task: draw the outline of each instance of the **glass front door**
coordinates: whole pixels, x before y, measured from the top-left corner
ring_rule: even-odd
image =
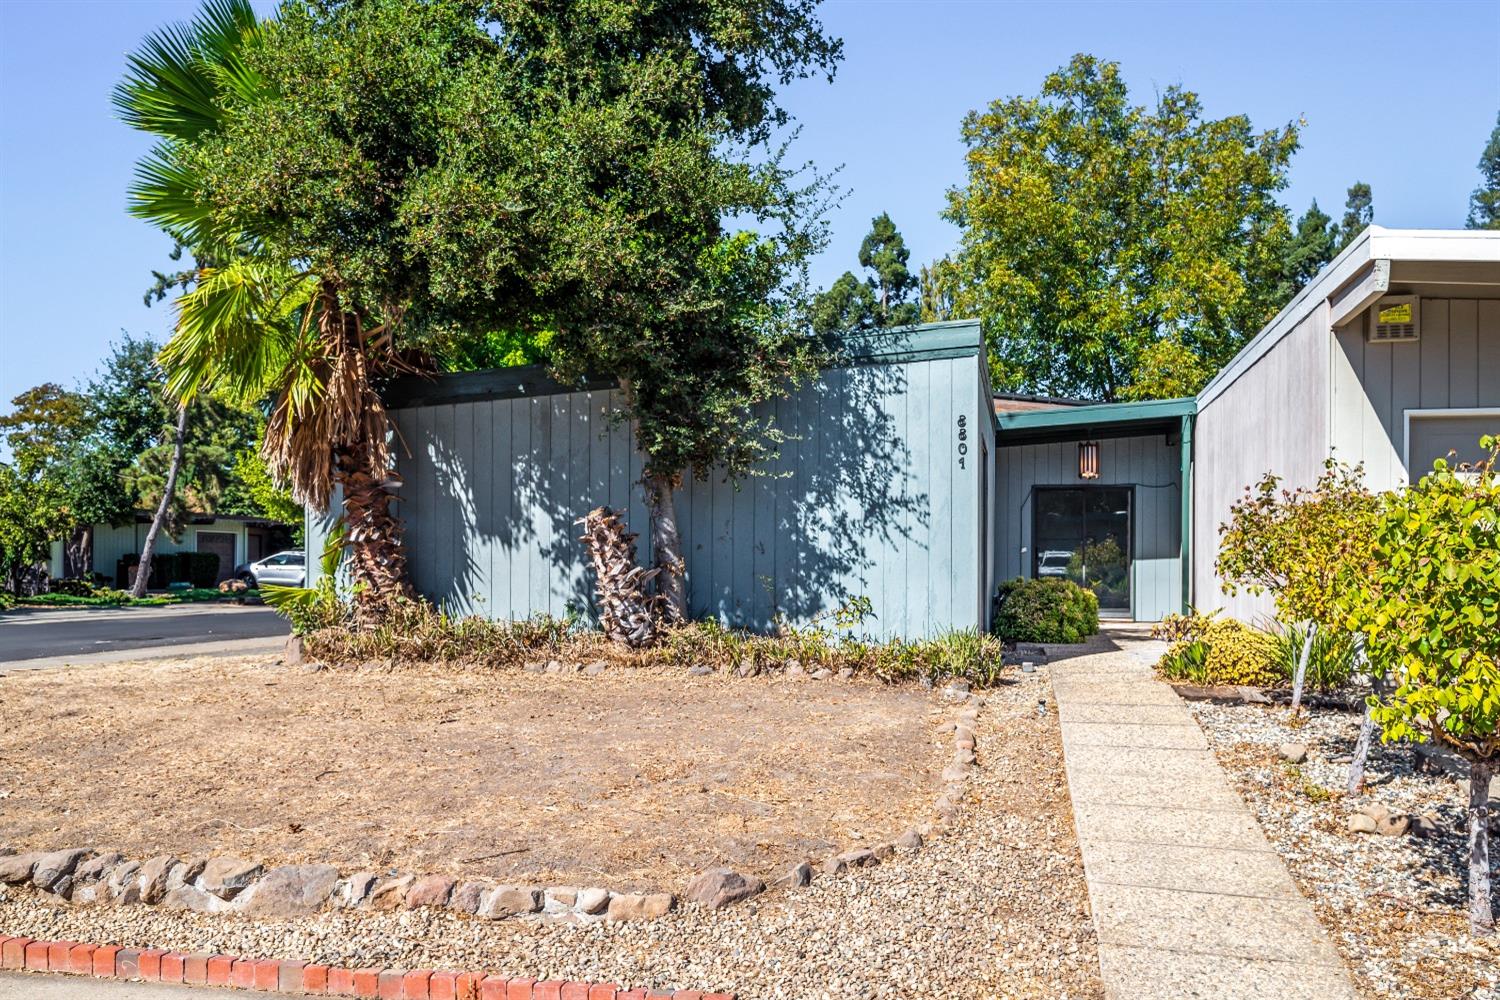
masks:
[[[1091,590],[1097,595],[1101,610],[1130,611],[1131,488],[1106,486],[1077,488],[1039,488],[1035,491],[1033,533],[1033,574],[1037,577],[1063,577]]]

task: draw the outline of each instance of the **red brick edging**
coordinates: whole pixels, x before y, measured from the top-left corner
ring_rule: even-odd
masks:
[[[141,950],[68,941],[46,941],[0,934],[0,969],[79,974],[103,978],[221,986],[322,996],[369,998],[373,1000],[735,1000],[730,994],[683,990],[674,991],[622,990],[614,985],[502,977],[483,973],[423,970],[354,969],[295,961],[257,960],[221,955],[185,954],[156,949]]]

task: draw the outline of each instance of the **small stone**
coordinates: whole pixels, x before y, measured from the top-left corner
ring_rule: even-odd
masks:
[[[236,858],[214,858],[207,862],[198,880],[198,887],[225,900],[230,900],[246,887],[263,874],[265,870],[263,865]]]
[[[762,893],[765,889],[765,882],[753,876],[745,876],[727,868],[715,868],[699,874],[688,885],[685,892],[685,898],[711,909],[717,909]]]
[[[367,901],[372,890],[377,881],[377,877],[373,872],[358,872],[342,882],[336,894],[336,899],[340,905],[350,908],[360,906]]]
[[[377,910],[394,910],[401,906],[409,889],[415,883],[415,876],[410,875],[380,878],[368,894],[367,901],[369,908]]]
[[[673,897],[667,893],[650,893],[646,894],[617,894],[611,897],[608,909],[608,919],[612,921],[629,921],[651,919],[663,916],[672,909]]]
[[[1423,839],[1429,839],[1440,835],[1441,827],[1437,818],[1429,814],[1418,814],[1410,818],[1410,825],[1409,832],[1412,836]]]
[[[786,661],[785,674],[788,678],[799,679],[805,676],[806,672],[799,660],[794,658]]]
[[[545,672],[547,668],[547,663],[540,661],[529,661],[524,664],[523,669],[525,672],[536,673],[541,673]]]
[[[604,672],[609,665],[603,661],[594,661],[589,663],[584,667],[582,672],[586,675],[595,676]]]
[[[849,866],[842,856],[834,856],[825,860],[822,867],[825,875],[838,875],[844,873]]]
[[[1290,742],[1281,744],[1279,750],[1283,759],[1293,764],[1300,764],[1306,761],[1308,754],[1308,749],[1306,744]]]
[[[689,668],[688,673],[691,676],[706,676],[714,673],[713,668],[703,664],[698,664]]]
[[[71,886],[71,876],[79,864],[91,856],[92,852],[85,849],[68,849],[42,854],[37,859],[31,875],[32,884],[44,891],[65,894],[65,889]],[[62,883],[67,880],[66,886]]]
[[[610,894],[608,890],[595,887],[582,889],[577,895],[576,906],[577,910],[582,913],[592,915],[603,913],[609,905]]]
[[[971,684],[966,678],[954,678],[946,685],[946,689],[955,692],[961,692],[967,695],[971,689]]]
[[[1376,833],[1382,836],[1391,837],[1405,836],[1411,828],[1411,821],[1409,816],[1397,814],[1389,816],[1384,819],[1376,821]]]
[[[543,907],[542,892],[532,887],[512,886],[499,886],[488,895],[481,904],[478,915],[490,919],[498,919],[518,914],[539,912]]]
[[[441,907],[447,904],[456,884],[455,880],[441,875],[429,875],[418,880],[408,889],[403,902],[406,907],[412,909],[423,907]]]
[[[1382,803],[1374,802],[1361,807],[1357,812],[1367,816],[1378,824],[1383,821],[1389,819],[1390,815],[1390,810]]]
[[[951,763],[942,773],[942,777],[945,782],[950,782],[961,781],[968,776],[968,767],[957,763]]]
[[[471,915],[476,915],[482,903],[484,895],[492,890],[494,886],[481,882],[464,882],[455,888],[447,904],[449,909]]]
[[[842,680],[848,680],[854,676],[854,669],[851,667],[846,667],[839,670],[837,674],[838,678]]]
[[[811,676],[813,680],[821,681],[829,679],[832,675],[831,671],[825,668],[821,668],[812,672]]]
[[[1351,814],[1348,820],[1348,828],[1351,833],[1375,833],[1377,829],[1376,820],[1362,812]]]
[[[544,892],[543,911],[550,914],[560,914],[572,911],[578,902],[579,893],[576,887],[561,886],[547,888]]]
[[[853,849],[842,853],[837,857],[849,867],[864,867],[878,865],[879,860],[871,849]]]
[[[333,895],[339,881],[337,869],[333,866],[324,864],[301,864],[275,867],[249,889],[241,893],[235,901],[233,908],[249,915],[264,917],[285,918],[305,916],[317,912]]]
[[[550,674],[562,673],[564,669],[564,664],[560,661],[555,659],[551,659],[546,662],[545,671]]]
[[[131,860],[120,863],[111,871],[104,884],[110,898],[122,903],[135,903],[140,901],[139,883],[136,877],[142,867],[140,862]]]
[[[955,752],[952,761],[955,765],[965,768],[969,768],[976,763],[976,756],[972,748],[959,747]]]
[[[879,861],[883,861],[888,860],[895,855],[895,848],[893,844],[889,843],[882,843],[873,847],[871,851],[875,859]]]
[[[758,672],[758,668],[755,662],[750,659],[745,659],[739,661],[736,667],[736,672],[740,677],[745,678],[755,676]]]
[[[899,836],[895,842],[895,846],[904,851],[914,851],[920,848],[923,844],[923,838],[921,833],[914,829],[909,829]]]
[[[810,884],[812,877],[812,867],[806,862],[799,862],[790,869],[774,883],[779,888],[786,888],[801,887]]]
[[[290,635],[285,642],[283,649],[283,664],[290,666],[300,666],[304,661],[305,652],[303,639],[299,636]]]
[[[180,862],[172,855],[159,855],[149,859],[141,865],[136,881],[138,889],[135,899],[148,905],[160,903],[167,891],[166,881],[171,868]]]
[[[166,893],[161,900],[161,904],[165,909],[182,910],[201,913],[217,912],[225,908],[226,904],[216,896],[190,885],[180,885]]]
[[[16,884],[26,882],[31,879],[36,864],[44,855],[39,852],[29,852],[0,858],[0,881],[9,884]]]

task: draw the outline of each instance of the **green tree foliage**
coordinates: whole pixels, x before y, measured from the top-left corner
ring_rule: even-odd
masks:
[[[1283,277],[1276,296],[1278,304],[1284,304],[1306,285],[1366,228],[1373,222],[1373,205],[1371,188],[1367,183],[1357,182],[1348,189],[1343,218],[1336,223],[1313,202],[1306,213],[1299,218],[1295,231],[1285,250],[1283,261]]]
[[[1471,229],[1500,229],[1500,114],[1497,114],[1497,122],[1481,155],[1478,165],[1482,178],[1480,185],[1471,193],[1467,226]]]
[[[35,589],[37,575],[33,568],[50,556],[50,543],[61,536],[73,522],[67,479],[68,462],[86,427],[86,407],[82,397],[51,383],[22,392],[12,400],[12,411],[0,417],[0,432],[4,433],[12,459],[0,463],[0,573],[4,574],[6,590],[28,592]]]
[[[236,480],[242,454],[254,444],[263,422],[255,412],[227,405],[211,397],[198,397],[188,408],[180,466],[167,509],[166,531],[176,537],[190,513],[219,513],[225,491],[243,489]],[[156,441],[137,455],[122,473],[122,482],[135,498],[135,507],[155,510],[162,498],[175,448],[176,412],[162,408]],[[300,511],[289,520],[300,521]]]
[[[1039,96],[1004,99],[965,117],[968,183],[951,191],[945,216],[963,230],[951,270],[953,309],[983,319],[997,387],[1112,400],[1135,379],[1143,352],[1163,336],[1173,336],[1213,369],[1226,360],[1273,314],[1290,223],[1274,194],[1286,185],[1288,163],[1299,142],[1296,125],[1257,133],[1244,115],[1208,120],[1197,95],[1177,85],[1164,89],[1151,109],[1131,104],[1117,64],[1081,54],[1045,80]]]
[[[1475,933],[1494,933],[1488,853],[1488,787],[1500,761],[1500,470],[1496,466],[1496,439],[1487,437],[1481,443],[1492,453],[1474,469],[1456,469],[1440,458],[1431,473],[1395,496],[1376,527],[1370,571],[1349,578],[1341,603],[1346,626],[1363,634],[1370,660],[1397,673],[1398,687],[1375,705],[1373,713],[1385,740],[1436,741],[1471,761],[1469,873],[1471,927]]]
[[[1131,381],[1121,389],[1119,395],[1122,400],[1131,401],[1184,398],[1196,394],[1214,375],[1215,369],[1202,357],[1170,334],[1150,344],[1142,351],[1131,376]]]
[[[1371,186],[1363,182],[1357,182],[1347,190],[1345,211],[1338,228],[1338,240],[1335,255],[1354,240],[1363,230],[1373,223],[1373,201]]]
[[[870,272],[863,281],[847,270],[829,289],[815,295],[810,313],[813,332],[823,335],[858,330],[910,325],[921,320],[920,307],[912,298],[920,280],[907,269],[910,251],[888,214],[883,213],[872,220],[871,229],[862,242],[858,257],[861,266]]]

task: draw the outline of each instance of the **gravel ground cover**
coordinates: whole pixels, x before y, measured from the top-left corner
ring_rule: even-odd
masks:
[[[725,863],[770,880],[798,861],[894,838],[932,806],[952,739],[938,730],[957,710],[916,685],[893,687],[873,681],[693,676],[650,669],[611,668],[596,676],[423,668],[307,671],[262,657],[133,663],[11,675],[0,681],[1,842],[22,851],[87,846],[136,858],[231,855],[269,864],[329,863],[344,871],[385,870],[541,884],[602,885],[615,890],[678,889],[703,868]]]
[[[125,945],[374,966],[479,969],[521,975],[617,982],[624,986],[729,990],[744,1000],[767,998],[1098,998],[1103,994],[1082,866],[1073,828],[1056,719],[1037,716],[1037,698],[1049,696],[1045,669],[989,692],[977,730],[978,762],[954,825],[913,853],[902,852],[882,865],[816,878],[810,887],[774,892],[716,912],[686,904],[662,919],[642,923],[580,924],[524,919],[488,922],[431,910],[363,914],[335,911],[296,921],[256,921],[222,915],[206,916],[142,907],[71,907],[50,902],[32,891],[0,888],[0,931],[43,938],[117,942]]]
[[[1340,948],[1362,995],[1407,1000],[1500,1000],[1500,939],[1475,940],[1468,934],[1466,871],[1467,844],[1463,816],[1466,788],[1447,775],[1419,767],[1417,755],[1410,746],[1373,746],[1366,793],[1351,800],[1344,795],[1349,759],[1360,722],[1356,715],[1320,710],[1295,725],[1285,707],[1194,703],[1192,708],[1210,743]],[[1435,820],[1435,835],[1390,837],[1349,831],[1349,815],[1370,804],[1383,805],[1394,814],[1423,815]],[[1309,756],[1300,766],[1288,762],[1279,749],[1288,742],[1306,745]]]

